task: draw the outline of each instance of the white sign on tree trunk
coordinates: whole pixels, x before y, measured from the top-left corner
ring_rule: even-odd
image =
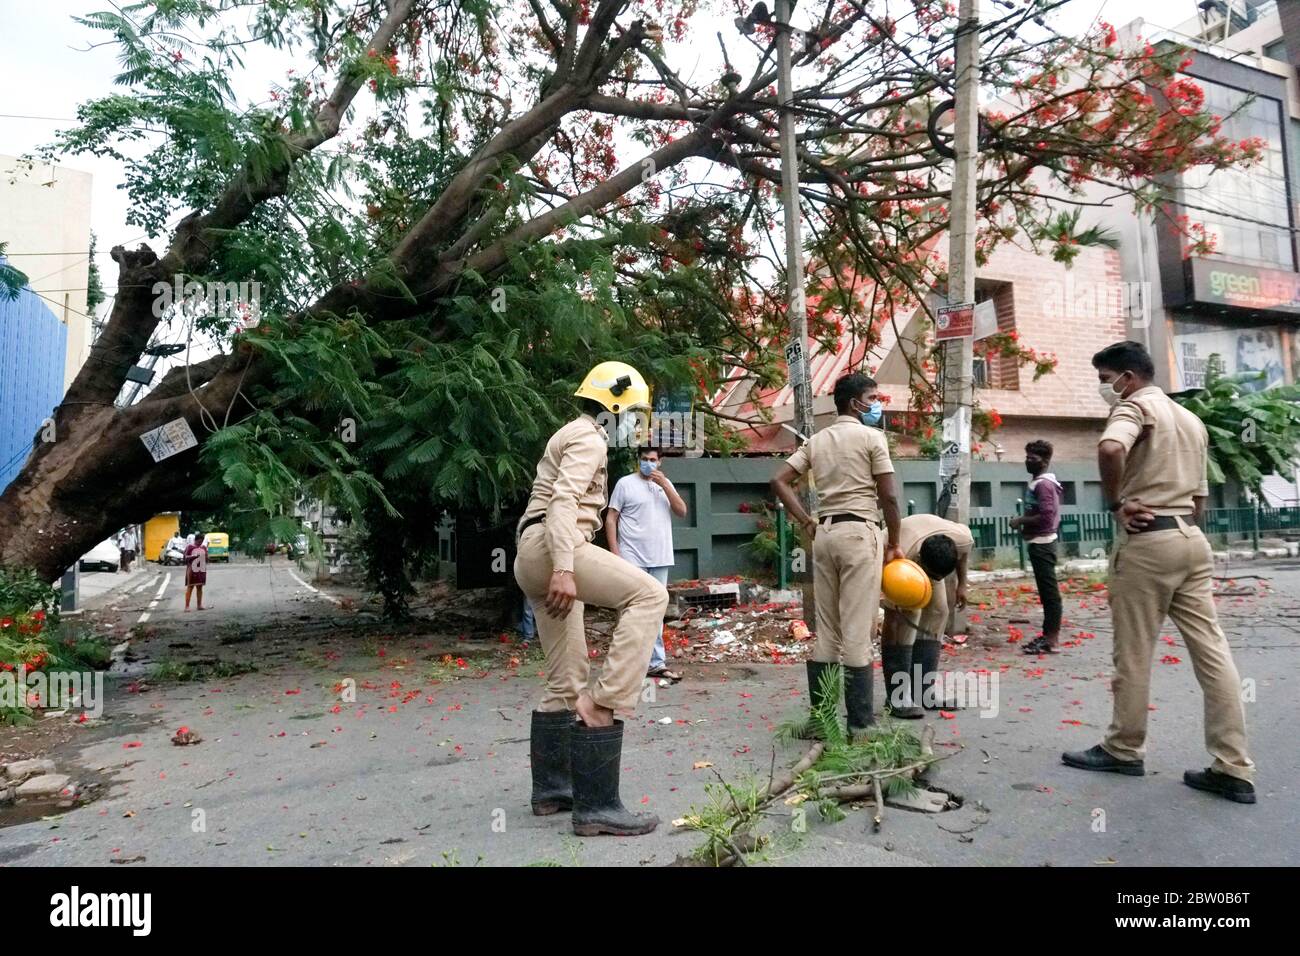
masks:
[[[179,418],[141,435],[141,439],[156,463],[197,446],[197,441],[187,421],[183,418]]]

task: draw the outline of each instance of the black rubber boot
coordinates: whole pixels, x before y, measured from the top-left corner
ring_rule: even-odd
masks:
[[[570,747],[572,730],[576,716],[574,712],[565,710],[551,712],[533,711],[530,743],[532,774],[532,809],[534,814],[541,816],[571,810],[573,805]]]
[[[822,739],[823,735],[820,724],[811,717],[811,713],[820,709],[827,696],[822,690],[822,679],[826,670],[833,665],[828,662],[806,661],[806,667],[810,706],[810,718],[799,732],[798,737],[802,739]]]
[[[845,698],[848,717],[848,731],[851,740],[858,735],[865,735],[874,721],[872,710],[872,667],[845,667]]]
[[[912,649],[912,667],[914,672],[913,701],[924,709],[930,711],[959,709],[956,701],[941,699],[942,684],[939,680],[939,662],[941,650],[941,641],[917,639]]]
[[[885,706],[893,717],[904,719],[921,719],[925,712],[911,701],[906,704],[900,703],[897,699],[897,694],[910,698],[912,691],[912,679],[911,670],[913,655],[912,646],[897,644],[883,644],[881,650],[882,665],[885,684]]]
[[[624,807],[619,796],[619,786],[624,724],[616,719],[610,727],[588,727],[580,721],[573,728],[571,740],[573,795],[572,827],[575,834],[581,836],[611,835],[620,836],[642,835],[653,831],[659,823],[659,817],[648,814],[633,814]]]

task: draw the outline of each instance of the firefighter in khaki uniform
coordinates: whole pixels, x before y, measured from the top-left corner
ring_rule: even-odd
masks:
[[[838,415],[831,425],[811,437],[787,460],[772,480],[773,490],[813,541],[814,579],[816,598],[816,641],[807,671],[810,698],[814,712],[824,704],[823,675],[830,665],[844,665],[844,693],[850,734],[860,733],[872,724],[872,645],[880,599],[882,547],[879,519],[883,511],[888,538],[882,559],[899,558],[899,510],[893,469],[884,432],[871,426],[881,419],[877,382],[859,372],[838,379],[833,392]],[[810,475],[819,498],[816,520],[806,512],[792,486],[803,475]],[[817,732],[810,723],[807,733]]]
[[[581,836],[646,834],[658,826],[657,816],[627,812],[618,797],[624,722],[614,719],[614,713],[634,711],[668,600],[666,588],[643,570],[591,543],[606,503],[606,459],[609,436],[595,417],[610,413],[619,416],[618,440],[630,443],[632,414],[649,406],[649,389],[639,372],[624,363],[605,362],[593,368],[575,394],[582,399],[583,414],[558,430],[547,443],[520,526],[514,576],[537,613],[537,629],[546,659],[546,685],[543,700],[532,716],[531,746],[534,814],[545,815],[571,809],[573,831]],[[606,661],[596,686],[588,693],[588,659],[583,612],[587,602],[619,611]]]
[[[920,565],[933,582],[931,600],[925,607],[909,611],[898,609],[886,600],[881,652],[887,704],[893,717],[919,719],[925,710],[955,709],[956,704],[942,699],[936,691],[942,639],[948,628],[953,608],[960,608],[966,604],[968,560],[975,541],[968,527],[935,515],[917,514],[901,519],[900,543],[904,556]]]
[[[1105,498],[1121,527],[1111,557],[1109,588],[1114,633],[1113,719],[1103,742],[1089,750],[1062,754],[1067,766],[1143,776],[1152,658],[1160,628],[1167,615],[1180,630],[1204,697],[1205,740],[1214,764],[1205,770],[1185,772],[1184,783],[1240,803],[1255,803],[1254,765],[1248,753],[1240,679],[1225,635],[1219,625],[1212,592],[1213,561],[1209,544],[1198,526],[1207,496],[1208,435],[1203,423],[1153,384],[1154,366],[1144,346],[1130,341],[1111,345],[1094,356],[1102,397],[1113,407],[1099,445],[1099,464]]]

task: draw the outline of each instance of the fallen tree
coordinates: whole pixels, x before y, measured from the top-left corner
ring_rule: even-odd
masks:
[[[191,0],[137,5],[84,18],[120,46],[123,90],[83,104],[78,123],[48,154],[113,154],[128,163],[133,225],[170,238],[164,249],[113,247],[118,286],[103,334],[0,502],[0,564],[32,567],[51,580],[109,531],[157,512],[225,503],[289,529],[292,501],[305,491],[327,496],[351,513],[415,520],[451,505],[489,513],[525,490],[540,443],[564,413],[578,373],[611,354],[639,364],[658,385],[684,385],[700,399],[739,369],[762,391],[784,381],[779,349],[788,327],[783,279],[769,234],[779,220],[775,28],[751,18],[712,71],[686,77],[673,63],[713,36],[692,1],[529,0],[527,7],[479,0],[363,0],[356,4],[270,0],[227,9]],[[947,226],[944,163],[924,131],[929,114],[951,88],[954,17],[932,0],[867,5],[853,0],[808,7],[796,51],[799,157],[817,293],[812,332],[830,347],[847,324],[868,341],[945,279],[931,247]],[[1201,163],[1221,167],[1257,157],[1259,144],[1229,142],[1178,77],[1179,50],[1119,50],[1108,26],[1083,39],[1063,38],[1038,21],[1059,3],[1040,0],[999,12],[980,27],[989,82],[1019,105],[991,119],[994,130],[980,167],[981,252],[1015,237],[1067,248],[1078,240],[1044,201],[1039,181],[1057,184],[1066,202],[1098,182],[1160,204],[1149,177]],[[154,342],[197,331],[219,335],[224,352],[170,373],[137,405],[117,404],[129,369]],[[258,281],[260,324],[239,321],[249,302],[218,310],[178,301],[160,309],[160,289]],[[286,70],[257,103],[235,96],[241,49],[256,44],[282,55]],[[155,463],[141,435],[183,419],[198,445]],[[934,378],[917,368],[918,388]]]

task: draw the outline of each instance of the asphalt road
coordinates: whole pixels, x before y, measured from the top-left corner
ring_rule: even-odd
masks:
[[[212,569],[208,612],[184,612],[178,573],[150,577],[151,586],[108,595],[92,617],[126,631],[147,613],[132,642],[128,676],[112,681],[104,719],[80,726],[50,755],[81,782],[102,785],[99,799],[52,819],[16,823],[0,814],[0,864],[67,866],[121,860],[149,864],[494,865],[539,863],[662,865],[691,850],[700,840],[667,824],[702,803],[713,774],[766,776],[772,759],[771,728],[804,706],[802,665],[690,666],[683,684],[661,689],[627,726],[623,796],[630,808],[655,812],[666,821],[653,835],[635,839],[573,838],[564,817],[533,818],[528,811],[528,720],[538,689],[536,661],[508,662],[518,648],[459,640],[457,634],[392,636],[334,596],[311,591],[283,558]],[[769,859],[783,864],[924,866],[948,864],[1242,866],[1296,865],[1300,752],[1292,735],[1298,713],[1300,564],[1259,565],[1237,572],[1270,578],[1263,595],[1225,595],[1219,604],[1243,677],[1255,680],[1256,700],[1246,705],[1261,794],[1257,806],[1238,806],[1184,787],[1182,770],[1208,764],[1201,738],[1201,700],[1187,653],[1171,628],[1155,665],[1147,778],[1086,774],[1060,765],[1059,752],[1095,744],[1109,719],[1109,617],[1094,595],[1066,599],[1067,631],[1095,634],[1057,657],[1030,660],[998,631],[945,654],[945,668],[999,672],[998,715],[961,711],[951,721],[931,716],[945,760],[938,779],[965,797],[962,808],[934,816],[888,808],[881,833],[872,835],[865,810],[833,824],[810,820],[806,834],[783,836]],[[255,672],[185,682],[148,679],[160,661]],[[169,739],[183,725],[203,736],[202,744],[177,748]],[[22,732],[0,731],[0,750],[14,750]],[[355,703],[339,699],[349,680],[356,684]],[[1242,577],[1233,590],[1254,591],[1259,581]],[[792,763],[798,752],[783,749],[776,762]]]

